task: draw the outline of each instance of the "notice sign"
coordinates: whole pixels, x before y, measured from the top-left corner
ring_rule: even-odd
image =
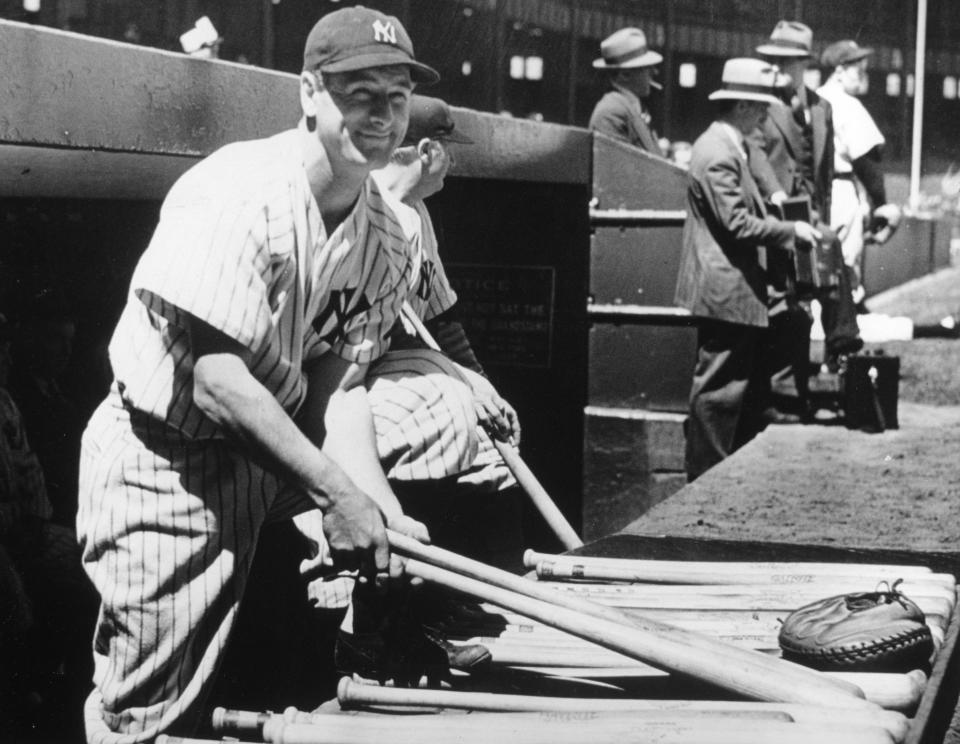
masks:
[[[489,265],[445,263],[448,277],[459,298],[457,307],[468,338],[482,364],[546,368],[550,366],[555,274],[554,267]]]

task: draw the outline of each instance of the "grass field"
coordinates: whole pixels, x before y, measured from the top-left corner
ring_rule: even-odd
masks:
[[[873,344],[869,347],[880,347],[889,355],[899,356],[901,360],[901,378],[899,394],[900,400],[935,405],[960,405],[960,341],[945,339],[918,339],[913,341]],[[916,323],[935,323],[945,316],[960,312],[960,267],[952,267],[910,282],[869,299],[866,304],[871,311],[910,317]]]

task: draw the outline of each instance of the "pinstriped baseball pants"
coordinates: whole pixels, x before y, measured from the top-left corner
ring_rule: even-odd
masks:
[[[194,723],[229,636],[246,582],[260,528],[280,488],[277,478],[250,463],[223,442],[191,442],[158,424],[133,419],[114,390],[93,415],[83,438],[77,528],[85,568],[102,598],[94,644],[94,690],[87,702],[85,714],[88,741],[98,744],[149,741],[161,732]]]

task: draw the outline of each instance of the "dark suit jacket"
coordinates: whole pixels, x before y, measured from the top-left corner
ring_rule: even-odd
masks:
[[[687,202],[688,212],[683,232],[682,251],[675,302],[695,315],[746,325],[764,327],[768,326],[768,314],[766,302],[765,249],[794,250],[794,226],[767,215],[761,194],[747,164],[732,138],[720,123],[714,122],[693,145],[688,181]]]
[[[596,105],[592,113],[589,124],[589,129],[627,141],[655,155],[663,155],[655,134],[627,95],[615,89],[606,93]]]
[[[790,107],[785,104],[772,104],[769,109],[767,118],[757,134],[756,143],[764,152],[770,169],[766,171],[762,161],[750,164],[764,196],[768,196],[781,187],[789,196],[795,196],[798,192],[797,182],[800,177],[797,161],[800,155],[802,131],[794,119]],[[811,206],[819,213],[820,221],[829,225],[834,158],[834,136],[831,105],[808,87],[806,91],[813,137],[814,193]],[[771,169],[775,180],[768,178]]]

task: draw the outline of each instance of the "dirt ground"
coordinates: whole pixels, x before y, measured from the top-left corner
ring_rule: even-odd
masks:
[[[901,358],[899,429],[876,434],[850,430],[836,422],[801,426],[772,426],[735,455],[657,505],[626,528],[624,532],[647,535],[662,534],[695,537],[960,553],[960,340],[924,339],[875,345]],[[890,291],[867,302],[872,311],[909,316],[917,322],[933,322],[960,309],[960,268],[952,268]],[[960,713],[958,709],[945,743],[960,744]]]

